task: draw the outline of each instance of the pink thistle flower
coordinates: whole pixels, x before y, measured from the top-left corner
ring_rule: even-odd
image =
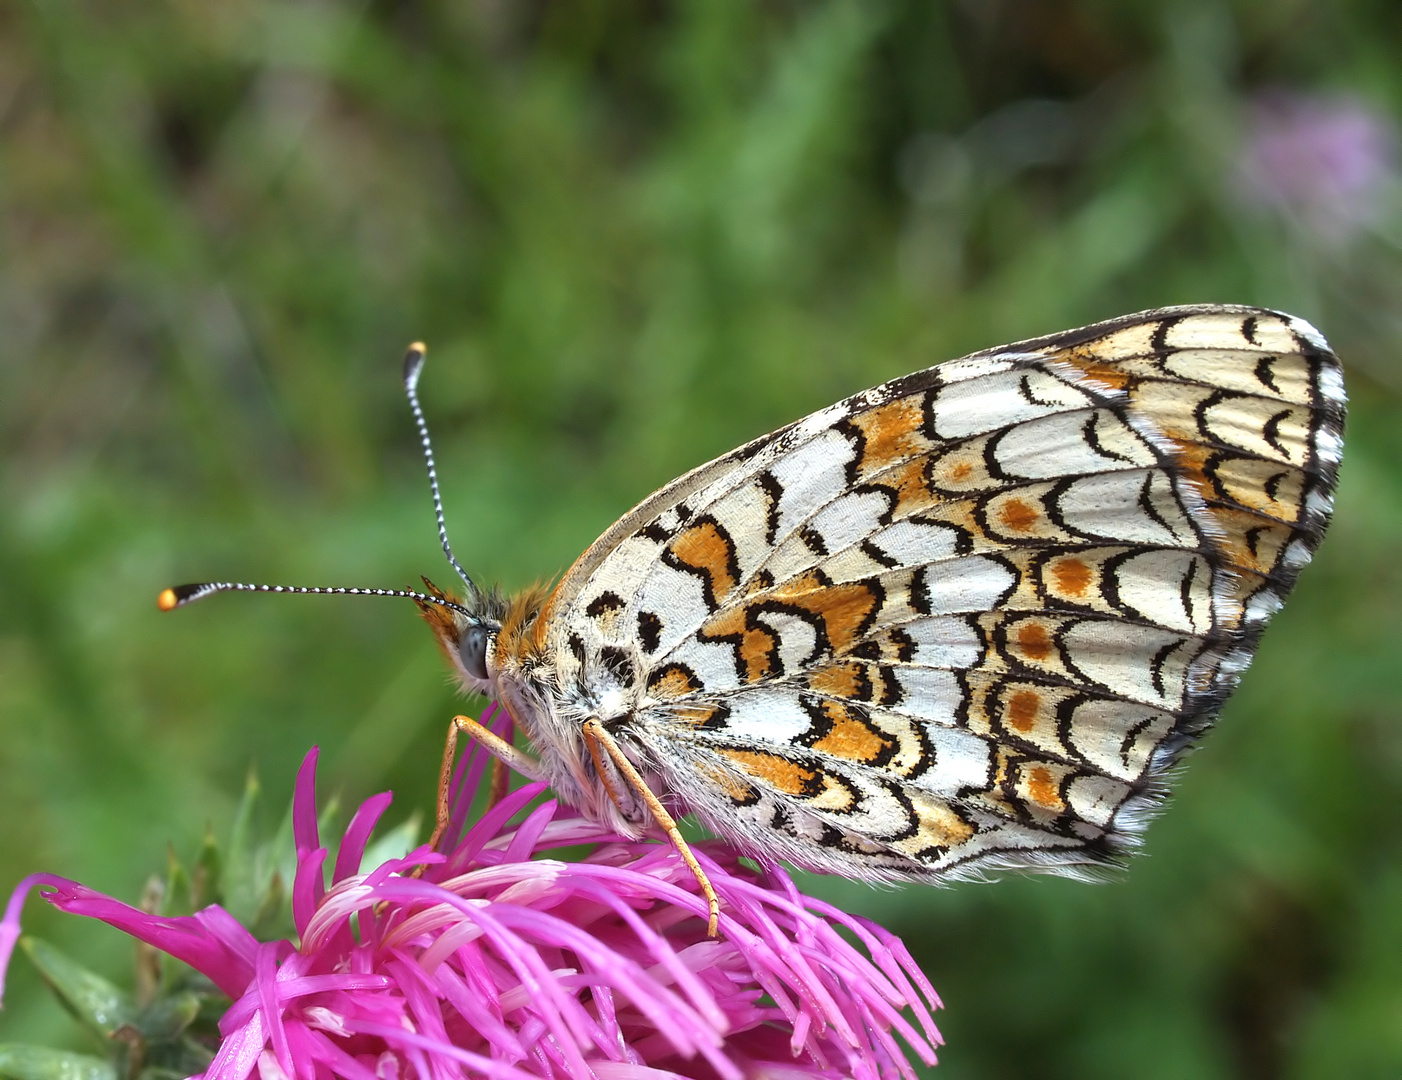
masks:
[[[0,924],[0,981],[17,937],[23,897],[36,885],[59,910],[99,918],[200,970],[234,1001],[218,1025],[223,1041],[203,1077],[218,1080],[346,1077],[352,1080],[424,1080],[471,1075],[516,1080],[543,1076],[635,1080],[683,1075],[732,1080],[750,1077],[914,1077],[901,1043],[931,1065],[941,1039],[929,1012],[941,1003],[899,939],[873,924],[801,894],[781,868],[755,870],[718,841],[693,848],[722,901],[719,938],[706,937],[706,906],[692,875],[669,845],[621,838],[551,800],[538,803],[545,786],[533,783],[512,793],[464,830],[465,818],[487,762],[474,746],[459,764],[450,844],[442,854],[423,848],[375,867],[360,866],[368,838],[392,798],[386,792],[363,803],[345,831],[327,886],[315,807],[315,748],[307,755],[298,777],[292,814],[298,861],[291,902],[299,941],[260,942],[217,904],[182,918],[151,915],[60,877],[34,874],[19,885]],[[560,862],[548,852],[592,844],[582,862]],[[424,862],[430,866],[421,879],[406,875]]]
[[[1393,170],[1394,132],[1388,120],[1362,102],[1347,97],[1331,98],[1275,90],[1259,94],[1250,104],[1242,149],[1237,165],[1237,185],[1245,201],[1280,212],[1322,242],[1335,245],[1351,238],[1379,216],[1384,192]]]

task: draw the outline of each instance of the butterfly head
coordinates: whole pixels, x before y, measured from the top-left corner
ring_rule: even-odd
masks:
[[[496,589],[486,593],[475,592],[462,601],[450,596],[425,577],[424,582],[429,598],[416,600],[420,612],[432,630],[452,669],[467,692],[490,693],[496,672],[494,660],[495,646],[508,608]]]

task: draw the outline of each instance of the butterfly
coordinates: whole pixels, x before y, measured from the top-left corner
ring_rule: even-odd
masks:
[[[1130,852],[1166,795],[1171,768],[1210,726],[1328,525],[1342,446],[1345,400],[1341,367],[1321,335],[1304,320],[1262,308],[1206,305],[1158,309],[972,354],[863,391],[704,464],[648,496],[593,543],[555,585],[510,596],[477,588],[451,553],[417,384],[425,352],[417,345],[406,356],[405,383],[423,441],[443,549],[466,585],[463,597],[430,591],[286,588],[213,582],[165,591],[163,609],[229,589],[412,595],[464,689],[500,699],[531,748],[529,755],[464,717],[454,719],[440,785],[440,839],[456,733],[464,731],[588,816],[630,837],[660,825],[698,876],[715,927],[718,902],[667,808],[685,812],[747,854],[870,882],[952,880],[1012,869],[1085,876]]]

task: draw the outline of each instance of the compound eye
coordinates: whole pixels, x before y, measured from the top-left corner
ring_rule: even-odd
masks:
[[[469,675],[481,681],[487,681],[487,668],[486,655],[489,633],[486,627],[479,625],[472,625],[464,632],[459,641],[459,654],[463,667]]]

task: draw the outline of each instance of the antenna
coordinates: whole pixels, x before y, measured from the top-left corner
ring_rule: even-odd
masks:
[[[458,612],[475,622],[474,609],[481,607],[481,593],[454,556],[449,543],[433,454],[427,424],[417,396],[417,385],[426,355],[426,347],[417,341],[407,349],[403,364],[403,382],[419,433],[426,463],[441,545],[448,560],[466,586],[468,606],[449,600],[425,579],[432,594],[409,590],[353,587],[308,587],[226,582],[193,583],[164,589],[157,597],[157,606],[162,611],[168,611],[222,592],[239,591],[274,593],[381,596],[404,598]]]
[[[427,423],[418,398],[417,385],[426,357],[426,345],[415,341],[406,352],[403,364],[403,381],[406,393],[419,433],[430,485],[441,546],[449,562],[465,585],[471,605],[475,608],[481,608],[481,592],[462,567],[452,551],[448,537],[442,501]]]
[[[463,606],[441,597],[411,590],[349,587],[313,587],[270,585],[225,582],[212,582],[183,585],[164,589],[157,598],[157,607],[163,611],[168,611],[222,592],[239,591],[274,593],[352,595],[364,595],[406,598],[456,611],[471,618],[473,613]]]

